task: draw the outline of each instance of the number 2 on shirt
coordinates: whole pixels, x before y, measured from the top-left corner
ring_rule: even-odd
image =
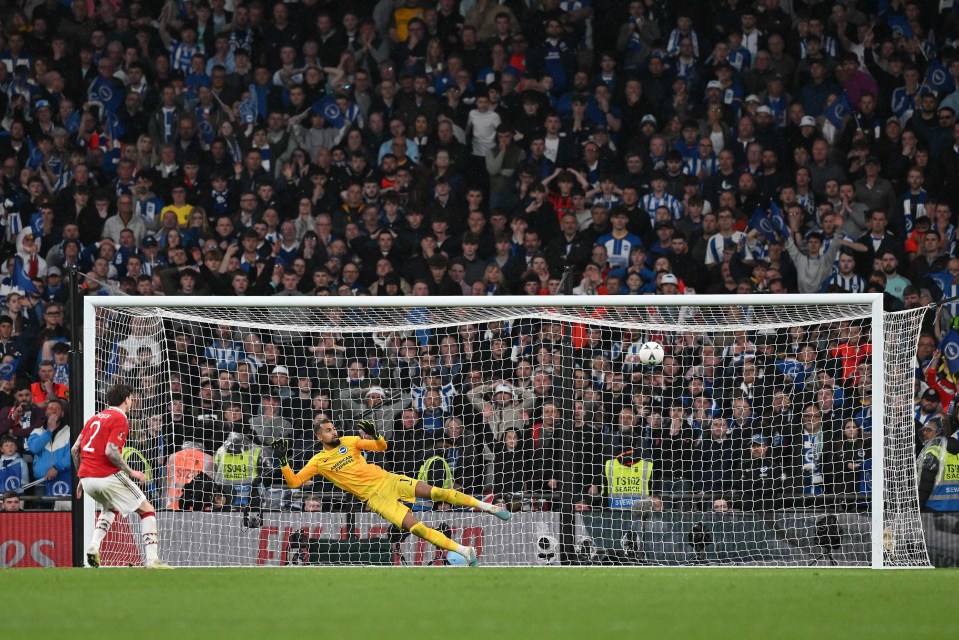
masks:
[[[92,446],[91,446],[97,435],[101,427],[100,421],[95,421],[89,426],[93,427],[93,432],[88,440],[87,444],[82,447],[82,450],[91,452],[95,452]]]

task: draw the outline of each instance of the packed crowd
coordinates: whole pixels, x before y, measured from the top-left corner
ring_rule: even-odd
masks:
[[[121,2],[33,2],[0,7],[0,227],[2,234],[0,421],[6,470],[19,452],[28,455],[20,481],[45,479],[48,492],[68,481],[69,457],[57,458],[67,380],[64,274],[76,267],[86,295],[366,295],[635,294],[883,291],[889,309],[915,307],[959,293],[955,194],[948,187],[959,174],[958,13],[946,3],[913,0],[884,2],[591,0],[441,0],[435,5],[409,0],[349,3]],[[273,366],[210,367],[198,352],[183,400],[207,377],[210,388],[250,383],[266,389],[271,376],[285,375],[334,401],[367,402],[363,393],[341,400],[322,375],[288,368],[301,359],[263,334],[232,335],[236,343],[259,339]],[[931,388],[945,408],[955,393],[954,373],[936,351],[951,325],[948,310],[939,324],[927,324],[920,345],[920,391]],[[526,390],[516,359],[494,373],[472,367],[438,377],[440,404],[455,396],[482,416],[487,401],[469,400],[475,375]],[[390,383],[382,398],[410,413],[437,399]],[[846,342],[791,343],[795,351],[777,354],[821,363]],[[527,414],[515,437],[525,443],[550,404],[515,395]],[[822,388],[845,389],[852,406],[864,377],[843,365]],[[723,420],[735,420],[752,400],[710,396]],[[519,334],[499,333],[482,339],[483,349],[519,349]],[[628,421],[611,409],[603,414],[603,428],[656,415],[637,405]],[[673,364],[680,394],[702,361]],[[383,353],[347,351],[368,376]],[[791,382],[779,385],[797,416],[806,405]],[[580,369],[593,393],[607,394],[606,380],[590,380],[591,365]],[[510,429],[493,430],[482,439],[486,456]],[[443,344],[426,341],[417,357],[442,357]],[[744,374],[725,359],[712,366],[737,380]],[[622,355],[610,347],[609,367],[627,375]],[[705,387],[727,386],[711,376],[699,376]],[[255,404],[240,403],[241,413],[254,420]],[[321,366],[347,367],[342,353]],[[184,336],[191,348],[212,337]],[[274,414],[293,411],[278,397]],[[774,409],[749,406],[754,417]]]

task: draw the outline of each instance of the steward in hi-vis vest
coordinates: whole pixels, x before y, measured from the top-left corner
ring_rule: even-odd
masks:
[[[212,477],[213,471],[213,457],[206,453],[197,445],[191,441],[185,441],[180,450],[169,456],[166,467],[166,509],[180,510],[180,501],[185,486],[194,480],[197,475],[204,473]]]
[[[943,418],[935,415],[922,426],[923,436],[932,436],[925,444],[917,460],[917,474],[920,511],[959,512],[959,441],[943,433]]]
[[[255,479],[260,475],[258,466],[262,448],[254,445],[245,438],[242,434],[230,433],[223,445],[216,452],[214,456],[214,480],[218,483],[233,487],[234,493],[233,506],[244,506],[249,504]]]
[[[149,494],[153,491],[155,487],[153,483],[153,469],[145,455],[136,448],[131,446],[124,446],[121,455],[124,461],[133,469],[141,472],[145,475],[146,483],[145,489]]]
[[[633,450],[628,450],[606,461],[604,466],[605,488],[608,508],[621,510],[630,509],[634,502],[649,495],[650,481],[653,469],[653,462],[633,456]]]

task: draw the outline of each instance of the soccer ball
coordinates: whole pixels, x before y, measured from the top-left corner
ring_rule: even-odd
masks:
[[[658,365],[662,363],[665,355],[663,346],[657,342],[647,342],[640,346],[638,354],[640,362],[646,365]]]
[[[559,564],[559,543],[557,539],[550,535],[540,535],[536,542],[536,559],[539,564],[548,565]]]
[[[449,565],[456,566],[467,566],[468,562],[466,558],[462,555],[456,552],[448,551],[447,554],[446,559]]]

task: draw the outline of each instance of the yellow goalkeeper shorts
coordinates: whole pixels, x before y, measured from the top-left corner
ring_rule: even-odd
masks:
[[[412,503],[416,499],[415,488],[418,481],[402,475],[388,474],[382,483],[375,489],[373,495],[365,502],[369,509],[376,513],[395,526],[402,528],[402,522],[410,510],[406,502]]]

